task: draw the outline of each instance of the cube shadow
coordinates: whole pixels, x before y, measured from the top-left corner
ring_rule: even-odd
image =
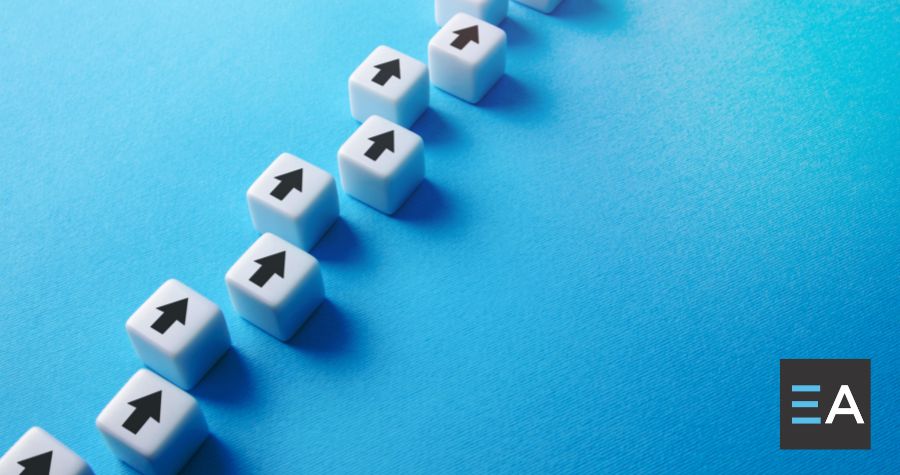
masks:
[[[427,177],[410,196],[404,204],[394,213],[393,217],[399,220],[415,224],[424,224],[434,223],[445,220],[450,215],[450,207],[448,202],[442,191],[432,182]]]
[[[307,353],[325,356],[334,356],[346,352],[353,342],[354,335],[348,318],[342,310],[330,300],[326,298],[313,314],[293,337],[287,341],[289,345]]]
[[[235,405],[247,404],[253,401],[255,390],[249,367],[246,360],[236,348],[232,347],[213,367],[209,372],[191,392],[197,399],[207,402]]]

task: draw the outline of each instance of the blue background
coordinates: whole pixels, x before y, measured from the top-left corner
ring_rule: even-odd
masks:
[[[508,74],[477,107],[433,89],[431,108],[413,128],[426,140],[428,180],[392,218],[341,195],[342,219],[312,252],[322,264],[329,301],[287,345],[277,341],[238,318],[226,297],[224,272],[255,238],[243,197],[247,187],[279,152],[290,151],[337,175],[336,150],[357,126],[349,115],[346,78],[376,45],[387,44],[422,60],[435,27],[430,1],[6,1],[0,18],[0,378],[0,447],[8,447],[31,425],[41,425],[81,454],[101,474],[130,472],[109,453],[92,421],[139,364],[123,329],[126,318],[168,277],[180,279],[223,306],[235,347],[194,391],[214,434],[188,466],[187,473],[554,471],[578,472],[745,471],[750,472],[893,471],[898,465],[900,221],[900,33],[897,1],[816,2],[568,0],[550,17],[514,4],[503,26],[509,36]],[[781,451],[778,447],[778,359],[792,357],[872,357],[872,451]]]

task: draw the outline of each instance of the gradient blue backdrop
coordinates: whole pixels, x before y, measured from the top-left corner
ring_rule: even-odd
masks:
[[[431,110],[413,127],[426,141],[428,180],[392,218],[341,195],[342,219],[312,252],[322,263],[329,301],[287,345],[276,341],[237,317],[226,297],[223,273],[255,238],[244,200],[245,189],[277,154],[288,150],[336,174],[336,150],[357,126],[348,113],[346,78],[359,62],[382,42],[423,60],[435,27],[431,1],[5,1],[0,26],[0,451],[31,425],[42,425],[86,458],[99,474],[130,472],[107,451],[92,421],[139,364],[123,329],[126,318],[165,278],[179,278],[223,306],[235,347],[192,393],[199,399],[214,435],[188,466],[187,473],[471,472],[895,472],[898,464],[900,265],[900,5],[895,1],[816,2],[568,0],[550,17],[514,4],[503,26],[509,36],[508,74],[478,107],[433,90]],[[778,367],[783,357],[872,357],[872,451],[781,451],[778,447]]]

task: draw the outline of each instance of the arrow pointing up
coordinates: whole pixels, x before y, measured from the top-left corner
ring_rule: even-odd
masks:
[[[161,401],[162,391],[158,391],[134,400],[128,403],[135,409],[123,424],[123,427],[134,434],[137,434],[150,418],[160,423]]]
[[[183,326],[186,322],[186,312],[189,299],[185,298],[156,308],[163,312],[151,326],[155,330],[161,334],[165,334],[168,330],[175,322],[180,322]]]
[[[479,40],[478,25],[473,25],[473,26],[454,31],[457,36],[450,44],[457,49],[462,50],[471,42],[478,44]]]
[[[302,192],[303,170],[301,167],[300,169],[283,174],[275,177],[275,179],[279,181],[279,184],[269,193],[278,200],[283,200],[291,191],[295,189],[299,192]]]
[[[261,265],[259,269],[250,277],[250,281],[260,287],[262,287],[270,280],[272,276],[277,275],[284,278],[285,260],[286,255],[285,250],[277,253],[253,261]]]
[[[49,475],[51,466],[52,454],[52,450],[44,453],[18,462],[23,468],[23,471],[19,475]]]
[[[369,138],[372,144],[365,153],[365,156],[374,161],[376,161],[386,149],[394,153],[394,130],[389,131]]]
[[[382,86],[384,86],[392,77],[401,78],[400,71],[400,63],[399,58],[373,66],[380,71],[373,77],[372,81]]]

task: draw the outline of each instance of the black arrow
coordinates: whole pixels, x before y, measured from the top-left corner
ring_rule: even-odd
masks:
[[[401,78],[400,71],[400,63],[399,58],[373,66],[380,71],[373,77],[372,81],[382,86],[384,86],[392,77]]]
[[[161,401],[162,391],[158,391],[127,403],[135,408],[132,413],[123,424],[124,428],[136,435],[150,418],[160,423]]]
[[[260,268],[250,277],[250,281],[262,288],[270,279],[273,275],[277,275],[283,278],[285,266],[285,250],[256,260],[254,261],[260,265]]]
[[[21,471],[19,475],[49,475],[50,473],[52,455],[52,451],[51,451],[23,460],[17,463],[23,467],[22,473]]]
[[[270,194],[279,200],[283,200],[291,191],[295,189],[299,192],[302,192],[303,169],[301,167],[300,169],[280,175],[275,177],[280,183],[272,190]]]
[[[372,144],[365,153],[365,156],[374,161],[376,161],[386,149],[394,153],[394,131],[392,130],[372,137],[371,136],[368,140],[372,141]]]
[[[457,36],[451,43],[452,46],[460,50],[464,49],[470,42],[479,43],[478,25],[474,25],[473,26],[454,31]]]
[[[185,298],[156,308],[163,312],[151,326],[155,330],[161,334],[165,334],[170,327],[176,322],[180,322],[183,326],[186,322],[186,312],[189,299]]]

